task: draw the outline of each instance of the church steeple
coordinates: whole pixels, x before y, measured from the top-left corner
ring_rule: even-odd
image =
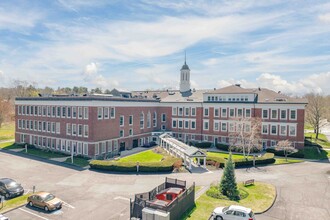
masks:
[[[184,64],[181,69],[180,80],[180,92],[185,92],[190,91],[190,71],[189,67],[186,62],[186,51],[185,53],[185,59]]]

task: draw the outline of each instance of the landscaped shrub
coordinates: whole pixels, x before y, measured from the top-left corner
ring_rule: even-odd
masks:
[[[221,193],[219,190],[219,187],[217,186],[211,186],[210,189],[207,190],[206,195],[211,197],[213,198],[220,199],[224,199],[228,200],[228,198],[222,194]]]
[[[99,169],[112,171],[123,172],[136,172],[137,170],[136,166],[136,162],[123,162],[112,160],[92,160],[90,163],[90,167],[94,169]],[[180,163],[181,159],[176,158],[172,157],[169,157],[165,159],[165,160],[157,162],[140,162],[139,165],[139,172],[170,172],[173,170],[174,164],[178,165]]]
[[[223,144],[217,144],[216,147],[217,149],[225,151],[229,151],[229,147],[230,148],[230,151],[233,152],[239,152],[239,153],[243,152],[243,149],[240,147],[232,146],[230,147],[229,145]],[[260,149],[256,148],[252,148],[250,151],[250,153],[257,153],[261,151]]]
[[[229,198],[225,196],[219,191],[219,187],[214,185],[213,185],[206,191],[206,195],[210,197],[218,199],[222,199],[229,200]],[[246,190],[241,187],[239,187],[239,194],[240,200],[247,198],[249,195],[249,194]]]
[[[273,148],[268,148],[267,147],[266,152],[273,153],[277,156],[283,156],[284,158],[285,154],[284,156],[284,151],[278,151]],[[297,150],[299,151],[288,155],[288,157],[303,158],[304,158],[304,153],[302,149],[299,149],[301,150]]]
[[[256,162],[255,160],[256,165],[261,164],[270,164],[275,162],[274,155],[273,153],[265,153],[264,155],[260,157],[256,157]],[[249,166],[253,166],[253,159],[249,160],[247,160],[243,158],[244,159],[233,159],[234,163],[235,163],[235,167]],[[207,156],[207,160],[210,165],[210,161],[213,161],[215,165],[215,163],[219,163],[220,166],[218,167],[223,168],[226,161],[226,159],[219,157],[217,157]]]
[[[199,148],[210,148],[212,144],[211,142],[205,142],[197,143],[199,142],[194,142],[192,143],[191,144],[191,145],[196,147]]]
[[[229,145],[221,144],[217,144],[216,147],[217,149],[225,151],[229,151]]]

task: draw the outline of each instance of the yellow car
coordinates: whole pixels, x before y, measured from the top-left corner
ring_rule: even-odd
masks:
[[[44,209],[46,211],[51,211],[59,209],[62,207],[62,203],[63,203],[60,199],[56,198],[53,194],[46,192],[39,192],[32,195],[27,198],[28,205],[32,207],[33,206]]]

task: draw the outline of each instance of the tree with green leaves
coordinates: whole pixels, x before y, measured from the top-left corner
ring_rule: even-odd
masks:
[[[235,166],[232,160],[232,155],[230,152],[229,157],[225,165],[223,174],[221,180],[219,188],[221,193],[226,196],[231,200],[239,200],[239,192],[236,181],[235,174]]]

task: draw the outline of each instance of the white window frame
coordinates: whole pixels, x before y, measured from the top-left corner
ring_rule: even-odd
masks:
[[[129,125],[132,126],[133,126],[134,120],[134,116],[133,115],[129,115]],[[131,119],[131,123],[130,121]]]
[[[297,120],[297,110],[295,109],[291,109],[293,110],[290,110],[289,114],[290,113],[290,120]],[[291,115],[292,117],[291,112],[293,112],[294,111],[295,113],[295,118],[292,118]]]
[[[227,108],[221,108],[221,117],[223,118],[227,118],[227,114],[228,114]],[[225,109],[225,114],[224,112]]]
[[[229,111],[229,117],[235,117],[235,108],[230,108]],[[233,115],[231,115],[231,113],[233,110]]]
[[[161,122],[166,122],[166,113],[162,113],[161,116]],[[165,116],[165,117],[164,118],[164,116]],[[164,119],[165,119],[165,120],[164,121]]]
[[[175,116],[177,115],[177,107],[172,107],[172,115]]]
[[[271,119],[279,120],[277,119],[279,118],[278,115],[279,117],[278,113],[278,109],[271,109]],[[276,117],[273,117],[273,111],[276,111]]]
[[[77,127],[77,136],[82,137],[83,135],[83,131],[84,133],[83,129],[83,125],[82,124],[78,124]],[[81,134],[80,132],[81,130]]]
[[[246,107],[244,116],[247,118],[251,118],[251,108],[247,108]],[[249,116],[247,116],[247,111],[249,111]]]
[[[262,119],[269,119],[269,109],[262,109]],[[264,110],[265,111],[267,112],[267,116],[265,118],[264,114]]]
[[[218,121],[216,119],[213,124],[213,130],[215,131],[219,131],[220,129],[220,125],[218,124],[222,124]],[[216,123],[217,125],[217,130],[216,127]]]
[[[177,128],[177,120],[176,119],[172,119],[172,128]],[[174,123],[175,121],[175,125],[174,127]]]
[[[204,108],[203,111],[203,116],[205,117],[209,117],[209,108]],[[203,127],[204,127],[204,126],[203,125]]]
[[[184,115],[187,116],[189,116],[190,112],[190,108],[188,107],[186,107],[184,111]]]
[[[228,128],[227,122],[221,122],[221,131],[223,132],[227,132]],[[225,125],[225,129],[223,129],[223,123]]]
[[[120,115],[119,126],[122,127],[124,126],[124,115]]]
[[[296,125],[291,125],[287,126],[289,127],[289,136],[294,137],[298,136],[297,135],[297,130]],[[295,132],[293,136],[291,133],[291,128],[295,128],[294,129]]]
[[[77,111],[78,117],[78,119],[83,119],[83,107],[79,106],[78,109],[78,113]]]
[[[278,133],[278,126],[273,124],[271,124],[270,129],[270,135],[277,135]],[[272,130],[273,126],[275,126],[276,130],[276,133],[273,133],[273,128]]]
[[[103,118],[105,119],[109,119],[110,117],[110,111],[109,107],[104,107],[103,112]]]
[[[209,124],[209,120],[205,120],[204,118],[203,123],[203,130],[209,130],[210,126]],[[207,127],[206,129],[206,125],[207,123]]]
[[[72,133],[71,128],[71,123],[66,123],[66,134],[71,136],[71,131]]]
[[[115,107],[110,107],[110,111],[109,114],[111,119],[115,119],[116,110]]]
[[[189,120],[185,120],[184,123],[184,127],[185,129],[189,129],[190,125],[190,124]]]
[[[191,116],[196,116],[196,107],[192,107],[191,110]]]
[[[191,120],[190,125],[191,123],[191,129],[194,130],[196,129],[196,121],[195,120]]]
[[[77,107],[72,107],[72,118],[75,119],[77,118]]]
[[[86,139],[89,135],[89,126],[88,125],[84,125],[83,128],[83,135]],[[87,134],[86,136],[86,132],[87,130]]]
[[[280,115],[279,113],[280,119],[281,120],[286,120],[287,118],[287,109],[280,109]],[[282,116],[282,111],[286,112],[285,113],[285,117],[283,119]]]
[[[269,125],[267,124],[262,124],[262,126],[261,130],[262,134],[267,134],[268,136],[269,132]],[[264,132],[264,126],[266,128],[266,132]]]
[[[90,119],[89,118],[89,108],[88,107],[84,107],[84,112],[83,113],[85,121],[86,120]]]
[[[72,124],[72,131],[71,129],[72,133],[72,136],[77,136],[77,125],[76,124]]]
[[[103,114],[104,110],[103,112],[103,107],[98,107],[97,112],[97,118],[98,120],[102,120],[103,118]]]
[[[279,126],[280,128],[279,132],[280,136],[287,136],[287,125],[281,125]],[[285,130],[284,134],[282,133],[282,129],[284,126]]]
[[[220,109],[218,108],[214,108],[214,117],[218,117],[216,118],[220,117]],[[218,112],[218,114],[215,113]]]

